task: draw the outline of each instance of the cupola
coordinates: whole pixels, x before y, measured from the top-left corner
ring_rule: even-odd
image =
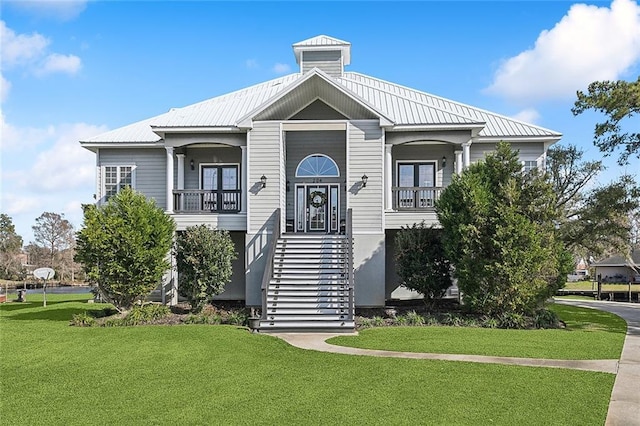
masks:
[[[332,77],[341,77],[344,71],[344,66],[350,64],[351,47],[351,43],[324,35],[321,35],[293,44],[294,53],[301,72],[303,74],[314,68],[318,68],[327,74]]]

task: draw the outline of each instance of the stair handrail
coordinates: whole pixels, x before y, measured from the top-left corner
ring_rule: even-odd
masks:
[[[277,242],[281,235],[281,208],[277,208],[274,212],[273,216],[274,224],[272,230],[272,240],[269,246],[266,258],[266,262],[262,280],[261,290],[262,294],[262,300],[261,319],[266,320],[267,318],[267,292],[269,284],[273,274],[273,266]]]
[[[351,319],[355,320],[355,291],[354,268],[353,245],[353,233],[352,212],[352,208],[348,208],[346,213],[345,234],[347,242],[347,264],[349,296],[349,308]]]

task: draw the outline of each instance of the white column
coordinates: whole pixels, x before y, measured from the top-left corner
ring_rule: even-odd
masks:
[[[247,177],[248,169],[247,146],[241,146],[241,191],[241,213],[246,213],[247,211],[248,176]]]
[[[470,163],[470,151],[471,141],[462,144],[463,148],[464,158],[464,167],[465,169],[469,167]]]
[[[463,152],[460,150],[456,150],[455,152],[454,150],[455,156],[455,173],[459,175],[462,173],[463,167],[463,161],[462,156]]]
[[[166,209],[167,213],[173,213],[173,200],[174,178],[174,159],[173,155],[174,147],[165,147],[166,151],[166,205]]]
[[[392,149],[392,144],[385,144],[384,170],[385,194],[385,210],[392,210]]]
[[[177,160],[177,190],[183,190],[184,188],[184,168],[185,154],[176,154]]]

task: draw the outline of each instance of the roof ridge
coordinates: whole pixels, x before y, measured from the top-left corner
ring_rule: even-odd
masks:
[[[412,92],[414,92],[446,102],[459,105],[459,106],[471,109],[482,113],[509,120],[519,124],[536,128],[554,135],[560,135],[562,134],[544,127],[529,123],[501,114],[467,104],[423,91],[375,77],[370,76],[359,72],[350,71],[344,73],[343,76],[352,74],[374,80]],[[426,104],[422,101],[414,100],[416,102],[426,106],[442,109],[441,107],[435,106],[430,104]],[[397,94],[391,93],[388,90],[380,88],[385,92],[391,94],[407,99],[405,96]],[[452,114],[460,116],[458,113],[447,108],[445,111]]]

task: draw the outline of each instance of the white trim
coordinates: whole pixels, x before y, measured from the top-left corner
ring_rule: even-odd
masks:
[[[95,153],[95,168],[96,172],[95,179],[95,189],[94,200],[99,200],[102,198],[101,177],[101,170],[99,147]]]
[[[106,186],[106,180],[105,178],[106,174],[105,167],[116,167],[116,173],[117,185],[118,187],[116,193],[120,191],[123,188],[120,188],[121,174],[121,169],[125,167],[131,167],[131,185],[132,189],[136,189],[136,170],[137,166],[135,163],[131,164],[124,164],[120,163],[116,164],[106,164],[102,164],[99,166],[100,170],[100,191],[98,200],[100,200],[107,195]]]
[[[350,181],[350,130],[352,125],[349,121],[345,130],[345,167],[346,169],[344,174],[345,196],[346,197],[345,204],[345,208],[347,212],[350,207],[350,203],[351,199],[349,187]]]
[[[407,125],[394,125],[390,127],[389,131],[393,132],[396,131],[418,131],[422,130],[426,131],[441,130],[483,130],[487,123],[481,122],[477,123],[453,124],[429,124]]]
[[[504,136],[498,137],[478,136],[472,140],[475,143],[495,143],[504,141],[511,142],[545,142],[551,144],[553,144],[561,139],[562,135],[552,136]]]
[[[251,132],[249,131],[246,135],[246,165],[243,166],[246,167],[246,183],[247,187],[244,188],[243,191],[246,201],[246,224],[245,228],[248,235],[251,231],[250,226],[251,225],[250,218],[250,203],[251,198],[248,194],[249,189],[250,169],[251,158],[250,155],[250,140]],[[245,278],[249,270],[248,266],[248,254],[245,254]],[[245,251],[248,252],[246,244],[247,244],[247,240],[245,236]]]
[[[333,158],[326,154],[320,153],[315,153],[308,155],[301,160],[296,167],[294,177],[299,178],[311,178],[316,177],[318,178],[325,177],[329,178],[330,177],[336,178],[341,176],[339,167]],[[304,176],[300,176],[298,173],[299,168],[302,163],[309,158],[314,156],[318,156],[325,157],[331,161],[336,168],[338,175],[322,175]]]

